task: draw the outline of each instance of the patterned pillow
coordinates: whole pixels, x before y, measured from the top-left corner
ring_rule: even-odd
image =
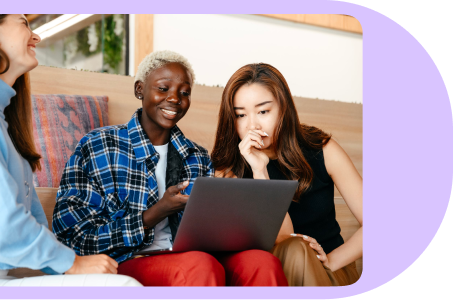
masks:
[[[35,186],[42,187],[59,187],[61,176],[66,163],[74,151],[77,144],[84,135],[90,131],[96,128],[108,125],[108,97],[104,96],[56,95],[33,95],[32,100],[34,137],[36,148],[42,156],[41,164],[42,170],[36,172],[34,180]]]

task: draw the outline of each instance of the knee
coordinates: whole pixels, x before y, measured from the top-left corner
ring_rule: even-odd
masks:
[[[191,267],[190,271],[200,276],[205,277],[212,277],[216,282],[220,282],[225,283],[225,272],[224,267],[220,264],[216,258],[209,254],[204,252],[196,251],[190,251],[187,255],[187,259],[189,259],[189,265]]]
[[[310,250],[313,250],[306,241],[299,237],[292,237],[285,240],[278,244],[273,248],[272,253],[281,253],[279,252],[286,253],[299,253],[304,254]]]
[[[276,272],[282,270],[282,266],[280,260],[276,257],[270,253],[265,251],[259,250],[248,250],[240,253],[238,258],[239,260],[239,264],[246,266],[251,266],[251,268],[259,271],[266,272],[271,271]]]
[[[243,286],[288,286],[287,280],[282,269],[282,266],[278,258],[268,252],[260,250],[247,250],[232,256],[231,261],[232,261],[228,278],[230,282],[227,282],[232,285]]]
[[[298,251],[305,248],[303,247],[308,244],[300,237],[291,237],[284,240],[280,243],[275,246],[275,248],[284,248]]]
[[[292,237],[283,241],[275,246],[272,251],[273,255],[279,258],[283,265],[290,263],[299,264],[305,264],[311,259],[317,259],[315,251],[311,248],[309,244],[300,237]]]
[[[190,251],[189,253],[188,251],[188,256],[189,262],[201,271],[204,272],[209,272],[213,270],[217,271],[221,271],[221,269],[224,273],[224,269],[223,266],[219,263],[217,259],[211,255],[207,253],[198,251]]]

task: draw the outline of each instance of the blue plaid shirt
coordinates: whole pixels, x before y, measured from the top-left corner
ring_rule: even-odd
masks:
[[[155,229],[144,231],[141,213],[159,201],[155,170],[159,159],[159,155],[149,140],[139,121],[142,109],[140,107],[127,124],[104,127],[92,131],[82,138],[65,167],[58,192],[53,216],[52,229],[60,241],[72,248],[79,255],[87,255],[104,253],[121,262],[131,257],[133,253],[153,243]],[[178,182],[189,180],[190,184],[182,193],[186,195],[190,194],[195,179],[200,176],[214,177],[214,170],[207,150],[186,138],[176,125],[171,131],[170,142],[178,152],[183,166]],[[181,219],[182,211],[178,217],[178,223]]]

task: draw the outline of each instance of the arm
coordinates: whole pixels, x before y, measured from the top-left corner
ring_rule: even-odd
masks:
[[[34,188],[32,188],[32,192],[33,202],[31,211],[28,211],[23,204],[19,204],[17,200],[19,188],[6,167],[6,160],[0,152],[0,178],[1,194],[0,201],[1,205],[0,214],[0,228],[2,232],[0,235],[0,262],[15,267],[25,267],[33,269],[43,269],[49,273],[63,273],[72,267],[75,259],[75,254],[72,250],[58,242],[52,233],[47,229],[45,217]],[[38,212],[37,219],[32,213]]]
[[[279,232],[276,239],[275,244],[276,245],[287,239],[291,237],[291,233],[292,235],[294,232],[293,224],[292,223],[289,213],[287,212],[284,220],[282,224]]]
[[[207,161],[207,167],[206,165],[207,171],[205,177],[222,177],[220,176],[216,176],[212,161],[211,160],[210,156],[208,156]]]
[[[362,179],[351,160],[338,143],[331,139],[323,149],[323,153],[325,161],[325,165],[328,173],[330,175],[349,208],[361,226],[349,240],[342,245],[331,252],[327,255],[329,262],[329,268],[333,271],[337,270],[362,257],[362,233],[363,229],[362,206]]]
[[[186,189],[189,185],[189,181],[184,182],[178,184],[178,185],[169,187],[164,194],[163,198],[162,198],[154,205],[150,208],[143,212],[143,223],[150,228],[154,227],[155,225],[168,216],[173,213],[179,213],[179,219],[181,219],[185,206],[189,197],[188,195],[184,195],[179,192]],[[207,153],[204,165],[205,167],[205,173],[203,177],[214,177],[215,174],[212,162],[210,158]]]
[[[66,164],[61,181],[53,216],[53,229],[59,240],[73,248],[78,255],[98,254],[121,247],[135,247],[141,244],[145,235],[143,228],[142,211],[134,214],[123,214],[122,209],[112,219],[107,208],[109,204],[106,198],[111,196],[102,197],[95,179],[91,178],[86,172],[86,165],[92,162],[83,163],[83,158],[79,156],[80,152],[78,148]]]

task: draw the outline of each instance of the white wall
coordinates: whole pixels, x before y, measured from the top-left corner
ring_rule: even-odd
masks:
[[[243,65],[256,62],[264,62],[275,66],[285,77],[294,96],[362,103],[362,35],[259,16],[249,15],[158,15],[154,15],[154,50],[172,50],[183,54],[194,66],[198,83],[224,86],[232,74]]]

